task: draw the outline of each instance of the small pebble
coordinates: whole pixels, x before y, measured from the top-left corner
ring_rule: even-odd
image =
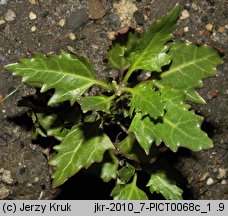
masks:
[[[9,22],[10,22],[14,21],[16,17],[16,13],[11,9],[10,9],[6,12],[5,16],[5,20]]]
[[[3,181],[4,183],[11,184],[13,183],[13,179],[11,175],[11,171],[7,170],[6,170],[3,168],[1,168],[0,171],[0,181]]]
[[[66,22],[67,28],[74,29],[78,28],[82,25],[87,23],[89,20],[89,18],[86,10],[85,9],[82,9],[78,10],[74,12],[67,17]]]
[[[34,5],[38,3],[38,0],[29,0],[30,3]]]
[[[39,181],[39,177],[35,177],[34,179],[34,183],[35,181],[36,183]]]
[[[209,23],[205,26],[208,31],[212,31],[213,28],[213,24]]]
[[[36,30],[36,26],[32,26],[31,28],[31,32],[35,32]]]
[[[65,19],[61,19],[58,24],[59,24],[59,26],[63,27],[65,24],[66,20]]]
[[[214,98],[218,96],[218,91],[213,89],[213,90],[210,91],[210,94],[212,98]]]
[[[38,17],[37,16],[34,12],[30,12],[29,14],[29,18],[30,20],[34,20]]]
[[[215,173],[219,170],[217,168],[213,168],[213,173]]]
[[[95,44],[91,44],[91,47],[94,49],[98,50],[99,48],[99,46]]]
[[[0,189],[0,200],[2,200],[8,197],[11,192],[11,191],[6,188],[1,186]]]
[[[199,181],[201,181],[199,182],[203,181],[210,175],[209,172],[205,172],[207,173],[203,174]]]
[[[187,26],[185,27],[184,28],[184,32],[188,32],[189,31],[189,27]]]
[[[208,185],[210,185],[214,183],[214,180],[212,178],[208,178],[207,182],[205,183]]]
[[[192,3],[192,7],[196,12],[198,10],[198,6],[194,3]]]
[[[5,20],[1,19],[3,20],[0,20],[0,25],[1,25],[5,24]]]
[[[137,6],[133,3],[135,2],[131,0],[123,0],[119,1],[115,1],[113,5],[113,8],[117,16],[118,16],[121,23],[121,27],[127,26],[131,26],[131,21],[133,17],[134,12],[138,10]]]
[[[221,183],[222,185],[226,185],[226,180],[222,180]]]
[[[3,5],[7,4],[8,0],[0,0],[0,5]]]
[[[218,31],[219,33],[223,33],[225,31],[225,27],[223,26],[219,26]]]
[[[88,2],[88,10],[89,18],[92,19],[96,20],[97,19],[101,19],[106,13],[105,7],[104,6],[100,0],[90,0],[86,1]]]
[[[108,38],[111,40],[115,40],[116,38],[116,32],[114,31],[112,31],[108,33]]]
[[[226,177],[227,169],[219,168],[219,173],[218,178],[221,179]]]
[[[69,37],[72,41],[77,39],[76,38],[76,37],[74,33],[69,33]]]
[[[190,15],[189,14],[188,9],[187,11],[186,9],[182,11],[180,18],[182,20],[189,18]]]

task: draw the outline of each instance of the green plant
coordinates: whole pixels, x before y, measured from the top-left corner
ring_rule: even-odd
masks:
[[[4,67],[15,75],[24,77],[22,81],[41,88],[41,92],[45,92],[51,89],[56,89],[48,102],[49,107],[54,107],[69,100],[71,107],[68,115],[65,109],[62,115],[50,112],[34,112],[33,119],[37,126],[36,132],[45,137],[52,136],[61,142],[53,147],[58,153],[50,159],[49,164],[56,167],[53,177],[53,186],[56,187],[62,184],[69,178],[84,168],[88,169],[92,165],[99,167],[101,178],[106,182],[116,178],[116,185],[111,194],[114,199],[147,199],[147,194],[136,186],[137,174],[145,172],[149,173],[148,186],[151,193],[155,192],[160,193],[167,199],[182,199],[182,190],[176,186],[174,182],[169,179],[163,170],[153,170],[153,163],[162,152],[164,145],[175,152],[181,147],[196,151],[212,147],[212,141],[201,129],[202,118],[194,113],[187,101],[199,103],[205,102],[194,89],[202,87],[202,79],[215,75],[215,67],[222,62],[216,51],[207,46],[173,41],[172,33],[176,27],[176,23],[179,13],[179,4],[174,9],[151,26],[144,34],[140,35],[136,32],[129,32],[127,36],[122,35],[123,41],[116,42],[113,47],[109,50],[107,66],[119,69],[118,81],[114,80],[110,82],[96,79],[94,73],[92,64],[86,58],[61,51],[61,55],[53,56],[34,55],[34,57],[21,59],[19,63],[11,64]],[[137,75],[143,71],[147,71],[150,75],[146,80],[138,82]],[[97,85],[101,88],[97,95],[88,94],[93,85]]]

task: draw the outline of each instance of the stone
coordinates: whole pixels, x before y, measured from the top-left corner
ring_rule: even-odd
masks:
[[[219,33],[223,33],[225,31],[225,27],[223,26],[219,26],[218,31]]]
[[[226,177],[227,169],[219,168],[219,174],[217,178],[220,179],[221,179]]]
[[[34,12],[30,12],[29,14],[29,18],[30,20],[34,20],[38,17],[37,16]]]
[[[5,183],[8,184],[12,184],[13,183],[13,179],[11,175],[11,171],[3,169],[2,167],[0,170],[0,180]]]
[[[215,181],[211,178],[208,178],[206,184],[208,185],[212,185],[214,182]]]
[[[213,28],[213,24],[209,23],[205,26],[208,31],[212,31]]]
[[[65,19],[61,19],[58,24],[59,26],[63,27],[65,25],[66,21]]]
[[[189,14],[188,9],[187,11],[186,9],[182,11],[181,14],[180,19],[183,20],[189,18],[190,15]]]
[[[7,22],[11,22],[15,20],[16,16],[16,13],[11,9],[9,9],[6,13],[4,18]]]
[[[108,32],[108,38],[111,40],[115,40],[116,38],[116,32],[114,31],[110,31],[112,32]]]
[[[226,180],[222,180],[221,183],[222,185],[226,185]]]
[[[207,173],[204,173],[201,177],[199,181],[201,181],[199,182],[203,181],[210,175],[209,172],[205,172]]]
[[[36,26],[32,26],[31,28],[31,32],[35,32],[36,30]]]
[[[67,28],[73,29],[77,29],[78,28],[84,24],[85,24],[89,21],[89,17],[86,10],[85,9],[81,9],[79,10],[78,10],[69,15],[66,20],[66,24]]]
[[[0,25],[2,25],[6,23],[6,21],[2,19],[0,21]]]
[[[6,5],[8,2],[8,0],[0,0],[0,5]]]
[[[29,0],[30,3],[34,5],[36,5],[38,2],[38,0]]]
[[[189,31],[189,27],[187,26],[185,27],[184,28],[184,32],[188,32]]]
[[[69,37],[72,41],[75,40],[76,40],[76,38],[75,34],[71,32],[70,34],[69,32]]]
[[[113,8],[115,12],[119,18],[119,19],[121,23],[121,27],[128,26],[132,25],[131,24],[131,21],[133,17],[134,12],[138,10],[136,6],[133,2],[132,0],[122,0],[118,2],[116,2],[113,4]]]
[[[9,195],[10,194],[10,190],[8,190],[8,189],[4,187],[0,187],[0,200],[6,199]]]
[[[103,2],[102,4],[100,0],[88,0],[88,9],[89,17],[90,19],[94,19],[95,20],[100,19],[105,15],[107,11],[106,11]]]

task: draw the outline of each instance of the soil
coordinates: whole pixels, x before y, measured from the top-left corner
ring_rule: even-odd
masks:
[[[52,54],[57,53],[62,49],[69,51],[75,51],[89,58],[94,64],[99,78],[116,76],[115,71],[106,68],[102,63],[112,42],[111,36],[125,25],[129,25],[133,28],[146,29],[150,24],[170,10],[176,3],[180,3],[184,11],[180,20],[178,29],[175,33],[176,40],[187,40],[198,44],[205,43],[218,49],[223,56],[224,62],[218,69],[216,77],[205,80],[203,89],[199,89],[199,93],[207,101],[205,105],[193,105],[197,113],[206,117],[202,127],[207,132],[214,142],[214,148],[196,153],[181,149],[174,155],[168,155],[169,160],[173,160],[173,165],[180,174],[184,180],[185,194],[184,199],[228,199],[227,172],[228,159],[227,154],[228,126],[228,66],[227,62],[228,44],[228,4],[227,0],[150,0],[124,1],[129,3],[128,7],[119,7],[126,10],[122,14],[117,12],[119,1],[97,0],[0,0],[0,99],[17,89],[15,92],[0,104],[0,199],[110,199],[111,184],[104,185],[102,181],[90,175],[84,175],[83,171],[69,181],[60,188],[53,190],[51,186],[50,169],[47,163],[47,152],[45,148],[32,141],[32,122],[27,108],[18,106],[18,101],[23,97],[34,94],[35,90],[30,85],[23,85],[17,90],[21,80],[4,70],[3,66],[17,61],[20,57],[34,53]],[[100,193],[100,187],[104,192]]]

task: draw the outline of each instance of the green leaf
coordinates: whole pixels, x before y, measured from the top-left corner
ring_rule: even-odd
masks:
[[[189,111],[180,107],[172,105],[168,105],[166,108],[167,112],[163,117],[163,122],[159,122],[155,125],[155,129],[158,136],[157,139],[162,139],[167,147],[174,151],[177,151],[178,147],[185,147],[194,151],[198,151],[209,148],[213,146],[212,140],[208,137],[206,133],[201,130],[200,127],[202,121],[202,117],[195,114],[194,111]]]
[[[86,127],[74,126],[61,143],[53,148],[59,153],[49,161],[50,165],[56,166],[56,169],[53,175],[54,180],[53,182],[53,186],[56,187],[64,183],[67,179],[75,174],[83,168],[87,168],[95,162],[99,162],[102,160],[104,152],[109,149],[113,149],[114,148],[109,138],[103,133],[99,130],[97,124],[93,124]]]
[[[137,51],[131,53],[131,66],[124,79],[125,84],[133,71],[137,70],[142,69],[155,72],[160,72],[162,71],[161,67],[170,63],[171,59],[171,56],[165,53],[168,51],[168,46],[165,44],[172,39],[171,32],[175,29],[177,20],[179,15],[179,10],[180,6],[176,5],[167,15],[163,17],[152,25],[144,34],[140,39],[137,47]]]
[[[158,91],[154,91],[152,82],[147,82],[149,83],[141,83],[139,84],[135,87],[131,89],[129,89],[132,94],[132,98],[130,104],[130,113],[133,113],[133,110],[137,111],[135,112],[141,111],[142,115],[146,115],[148,114],[155,119],[163,115],[164,111],[164,103],[162,103],[162,99],[160,96],[160,92]]]
[[[151,177],[147,185],[150,189],[151,193],[155,192],[157,193],[161,193],[164,197],[165,199],[174,200],[181,200],[183,199],[182,196],[183,191],[178,187],[176,186],[174,182],[169,179],[164,172],[160,171],[156,173],[151,175]]]
[[[53,124],[55,123],[57,119],[57,115],[55,114],[50,115],[46,115],[43,113],[37,113],[36,116],[37,116],[37,120],[42,128],[45,129],[47,137],[48,136],[53,136],[57,134],[62,130],[63,126],[57,126]]]
[[[115,187],[112,191],[111,194],[115,200],[148,200],[148,198],[146,194],[142,190],[137,187],[136,183],[137,179],[137,175],[135,174],[134,178],[132,182],[133,183],[125,184],[127,185],[117,184]]]
[[[104,182],[108,182],[112,179],[116,179],[117,175],[117,170],[119,165],[119,161],[118,159],[113,152],[114,151],[109,151],[111,157],[111,161],[107,162],[104,162],[102,165],[101,174],[101,178],[102,178]]]
[[[125,166],[118,171],[118,176],[122,184],[123,183],[127,183],[132,177],[135,173],[135,169],[134,166],[130,165],[132,164],[126,163],[126,166]]]
[[[129,134],[125,139],[118,143],[117,144],[118,149],[125,155],[125,157],[131,160],[133,160],[140,161],[141,157],[139,156],[145,157],[145,152],[141,150],[143,149],[138,145],[136,138],[134,134]]]
[[[181,43],[173,43],[173,44],[169,52],[169,54],[173,56],[172,63],[168,70],[161,74],[161,79],[156,82],[162,86],[166,86],[170,87],[174,89],[183,91],[186,95],[186,100],[190,100],[199,103],[203,103],[204,101],[198,94],[194,89],[197,88],[202,87],[202,79],[215,75],[217,65],[222,63],[222,59],[219,56],[217,52],[213,49],[205,45],[199,46],[188,43],[189,44]]]
[[[85,113],[91,110],[101,111],[108,112],[109,112],[110,107],[111,105],[111,101],[113,98],[114,97],[98,96],[90,96],[86,97],[82,97],[78,102],[81,106],[82,111]]]
[[[68,100],[73,104],[79,97],[93,85],[96,84],[101,85],[106,88],[109,88],[108,85],[102,82],[95,79],[91,63],[84,58],[61,51],[61,55],[48,57],[41,55],[37,55],[32,58],[27,58],[21,59],[19,63],[11,64],[4,67],[8,70],[12,71],[14,75],[21,76],[23,77],[22,81],[31,83],[35,85],[41,86],[42,84],[41,92],[44,92],[48,90],[53,88],[55,89],[55,93],[49,101],[49,105],[50,105]]]
[[[143,163],[153,163],[156,159],[160,152],[159,152],[157,148],[153,148],[153,144],[152,147],[150,149],[150,153],[147,155],[146,155],[144,150],[139,144],[136,139],[135,135],[132,133],[130,133],[125,139],[118,143],[117,142],[117,146],[120,151],[127,159]]]
[[[123,35],[119,35],[117,41],[108,52],[108,61],[107,65],[111,67],[113,67],[123,71],[129,68],[130,64],[129,57],[129,53],[135,48],[138,38],[138,34],[135,32],[130,32],[126,35],[128,36]]]
[[[157,132],[152,128],[154,128],[154,124],[153,123],[148,116],[143,117],[141,113],[136,113],[133,119],[129,128],[129,132],[133,132],[135,135],[141,147],[145,150],[146,154],[149,154],[150,149],[153,142],[156,141],[157,136],[158,138]]]

